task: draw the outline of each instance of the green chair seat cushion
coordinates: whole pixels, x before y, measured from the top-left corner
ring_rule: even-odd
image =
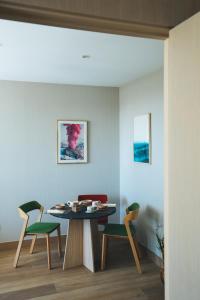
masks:
[[[123,224],[107,224],[104,229],[103,234],[105,234],[115,236],[126,236],[128,235],[126,229],[125,225]],[[136,231],[134,226],[132,225],[130,225],[131,233],[134,235]]]
[[[46,223],[41,222],[37,222],[33,224],[26,228],[26,233],[29,234],[41,234],[50,233],[52,232],[59,227],[60,224],[58,223],[54,223],[44,222]]]

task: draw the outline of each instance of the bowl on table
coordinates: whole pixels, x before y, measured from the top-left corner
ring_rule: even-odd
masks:
[[[61,209],[62,210],[66,208],[64,207],[66,207],[64,203],[60,203],[62,204],[57,204],[55,205],[55,209]]]
[[[80,205],[84,206],[88,207],[86,206],[91,206],[92,204],[92,200],[88,199],[84,200],[79,201]]]
[[[97,210],[103,210],[107,208],[108,206],[104,204],[99,204],[97,208]]]

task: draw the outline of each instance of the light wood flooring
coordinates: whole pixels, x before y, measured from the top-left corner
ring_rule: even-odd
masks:
[[[101,272],[92,273],[83,267],[62,271],[62,259],[59,259],[56,251],[52,251],[52,265],[53,269],[50,272],[47,268],[46,245],[35,247],[35,253],[30,255],[27,247],[23,248],[19,262],[19,266],[16,270],[12,266],[14,255],[14,250],[0,251],[0,300],[21,300],[32,299],[43,300],[47,299],[52,300],[101,300],[164,300],[164,290],[159,277],[159,269],[148,258],[144,257],[141,262],[143,272],[142,276],[138,274],[132,257],[130,247],[126,241],[114,240],[110,242],[107,263],[107,267],[105,271]]]

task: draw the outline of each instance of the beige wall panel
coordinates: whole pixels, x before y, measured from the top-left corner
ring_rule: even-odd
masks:
[[[166,300],[184,300],[188,299],[195,300],[199,299],[200,291],[199,279],[200,261],[199,254],[200,244],[199,240],[200,220],[200,161],[199,157],[200,149],[200,43],[200,13],[170,31],[170,36],[166,46],[165,69],[165,106],[166,148],[165,156],[167,160],[165,172],[165,190],[166,194],[165,213],[166,257]]]

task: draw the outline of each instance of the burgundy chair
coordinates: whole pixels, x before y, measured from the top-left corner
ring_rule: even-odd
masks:
[[[108,202],[108,198],[107,195],[103,194],[98,195],[94,194],[96,195],[79,195],[78,197],[78,201],[80,201],[89,199],[93,201],[100,201],[102,203],[106,203]],[[104,225],[108,223],[108,217],[103,217],[98,220],[98,224]]]

